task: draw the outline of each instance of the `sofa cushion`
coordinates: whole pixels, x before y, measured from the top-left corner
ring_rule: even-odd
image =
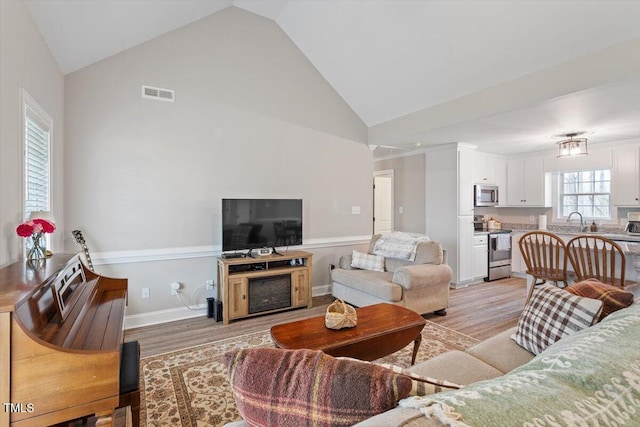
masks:
[[[414,396],[425,396],[431,394],[447,391],[456,390],[461,388],[464,386],[447,381],[420,375],[412,371],[408,368],[404,368],[400,366],[386,363],[380,363],[367,361],[346,357],[338,357],[338,359],[349,360],[356,363],[375,364],[398,374],[404,375],[411,379],[412,383],[412,388],[409,395]]]
[[[366,270],[383,272],[385,265],[385,258],[382,256],[362,253],[355,250],[353,250],[352,255],[351,267]]]
[[[504,373],[508,372],[528,362],[534,358],[534,355],[517,344],[510,337],[517,331],[515,326],[467,349],[466,352],[484,362]]]
[[[477,381],[499,377],[504,373],[480,360],[464,352],[457,350],[453,350],[408,368],[409,371],[424,377],[436,378],[453,383],[463,385],[470,384]]]
[[[597,319],[602,308],[602,301],[577,296],[552,285],[542,284],[535,288],[519,319],[516,333],[513,337],[516,342],[525,349],[537,355],[561,338],[591,326]]]
[[[569,286],[566,290],[572,294],[589,298],[601,300],[603,303],[603,308],[598,320],[599,321],[610,314],[616,311],[629,306],[634,302],[634,295],[630,292],[624,291],[623,289],[603,283],[596,279],[588,279]]]
[[[409,396],[412,386],[409,378],[378,365],[334,358],[320,351],[308,350],[287,350],[271,348],[254,348],[228,352],[223,357],[223,362],[227,369],[237,408],[244,420],[250,425],[263,426],[296,426],[305,425],[328,426],[348,426],[395,407],[399,399]]]
[[[421,242],[418,246],[416,250],[416,255],[414,261],[415,264],[442,264],[443,260],[442,246],[439,242],[430,240],[432,241]]]
[[[416,254],[413,261],[388,257],[385,260],[385,268],[387,271],[394,272],[398,269],[409,265],[424,264],[433,264],[438,265],[443,263],[443,255],[441,243],[434,241],[423,241],[418,244],[416,248]]]
[[[408,376],[412,381],[412,389],[409,395],[419,396],[423,396],[440,392],[461,389],[464,386],[451,382],[431,377],[421,375],[408,368],[404,368],[396,365],[388,364],[378,364],[394,372]],[[373,363],[371,362],[361,362],[362,363]]]
[[[392,273],[388,272],[379,272],[363,270],[356,270],[334,269],[331,273],[333,281],[342,284],[347,287],[359,290],[382,300],[392,302],[397,302],[402,300],[403,292],[402,287],[391,282],[392,278]]]

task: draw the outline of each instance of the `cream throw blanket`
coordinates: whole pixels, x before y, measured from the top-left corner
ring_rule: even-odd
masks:
[[[400,232],[394,232],[389,234],[381,236],[374,244],[374,254],[392,258],[402,259],[414,261],[418,244],[430,240],[427,236],[413,236],[409,234]]]

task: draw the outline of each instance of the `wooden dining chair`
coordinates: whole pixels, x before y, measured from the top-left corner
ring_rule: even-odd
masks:
[[[570,264],[576,276],[577,281],[594,278],[604,283],[624,288],[625,286],[635,282],[625,281],[625,275],[626,261],[624,252],[618,244],[614,241],[604,237],[595,235],[582,235],[573,238],[567,242],[567,250]]]
[[[536,285],[542,284],[548,281],[553,282],[557,285],[561,282],[567,287],[567,262],[566,247],[562,239],[553,233],[542,231],[534,231],[524,234],[519,241],[519,247],[524,261],[526,265],[526,273],[532,277],[527,298],[527,303],[530,298]]]

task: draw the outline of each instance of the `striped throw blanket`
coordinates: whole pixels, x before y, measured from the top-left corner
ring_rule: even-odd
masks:
[[[418,244],[430,240],[427,236],[413,236],[406,233],[398,232],[394,232],[389,234],[381,236],[376,242],[374,246],[374,254],[392,258],[403,259],[414,261]]]

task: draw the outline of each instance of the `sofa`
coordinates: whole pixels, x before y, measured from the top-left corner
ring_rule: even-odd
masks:
[[[536,426],[599,425],[640,426],[640,306],[637,301],[628,307],[618,310],[594,325],[560,339],[536,356],[524,349],[512,339],[517,327],[505,331],[464,351],[451,351],[411,367],[409,371],[419,375],[453,382],[465,386],[458,390],[405,399],[395,408],[356,424],[357,427],[389,426],[418,427],[442,425],[435,421],[436,415],[427,409],[448,408],[459,416],[467,426]],[[460,425],[451,420],[451,426]]]
[[[457,389],[420,396],[407,397],[399,401],[399,405],[358,422],[356,427],[428,427],[446,425],[455,427],[476,426],[537,426],[594,425],[639,426],[640,394],[640,303],[629,293],[613,303],[618,307],[605,311],[607,303],[595,305],[609,297],[587,298],[567,296],[570,292],[543,284],[523,312],[517,327],[505,331],[464,351],[450,351],[406,369],[404,373],[437,380],[437,384],[463,386]],[[567,328],[573,328],[570,323],[583,322],[582,329],[556,336],[556,341],[535,355],[524,348],[517,335],[526,335],[528,328],[527,318],[554,326],[543,336],[560,334],[553,322],[559,321]],[[266,388],[270,405],[256,405],[273,417],[271,403],[280,403],[286,411],[303,416],[308,409],[325,410],[328,417],[340,410],[340,398],[334,402],[338,407],[328,408],[326,402],[304,402],[309,392],[303,391],[295,400],[292,395],[276,397],[272,385]],[[345,377],[357,368],[353,364],[339,375],[333,374],[331,384],[321,374],[314,378],[309,366],[285,368],[286,375],[300,374],[301,378],[327,388],[316,395],[324,398],[351,385]],[[255,399],[259,393],[251,380],[246,390]],[[561,316],[548,316],[549,300],[554,313],[565,311]],[[273,382],[286,385],[292,382],[280,377]],[[395,385],[386,389],[388,395],[397,389]],[[243,420],[228,426],[246,426]],[[363,396],[349,396],[354,401],[361,401]],[[564,310],[569,299],[572,305],[570,310]],[[320,365],[329,370],[326,359]],[[261,369],[255,376],[264,377]],[[567,316],[573,320],[555,319]],[[554,304],[562,305],[558,311]],[[600,319],[599,323],[586,327]]]
[[[444,261],[444,252],[439,242],[429,240],[425,237],[416,237],[398,233],[392,234],[405,240],[414,239],[415,247],[412,255],[402,258],[380,255],[376,247],[384,249],[379,243],[390,236],[373,235],[369,243],[368,254],[360,254],[356,251],[351,255],[341,257],[337,268],[331,271],[332,295],[353,305],[359,307],[381,303],[391,303],[403,306],[420,314],[433,312],[444,315],[449,303],[449,289],[453,271]],[[354,267],[354,256],[364,256],[374,261],[378,261],[378,268],[367,269]]]

